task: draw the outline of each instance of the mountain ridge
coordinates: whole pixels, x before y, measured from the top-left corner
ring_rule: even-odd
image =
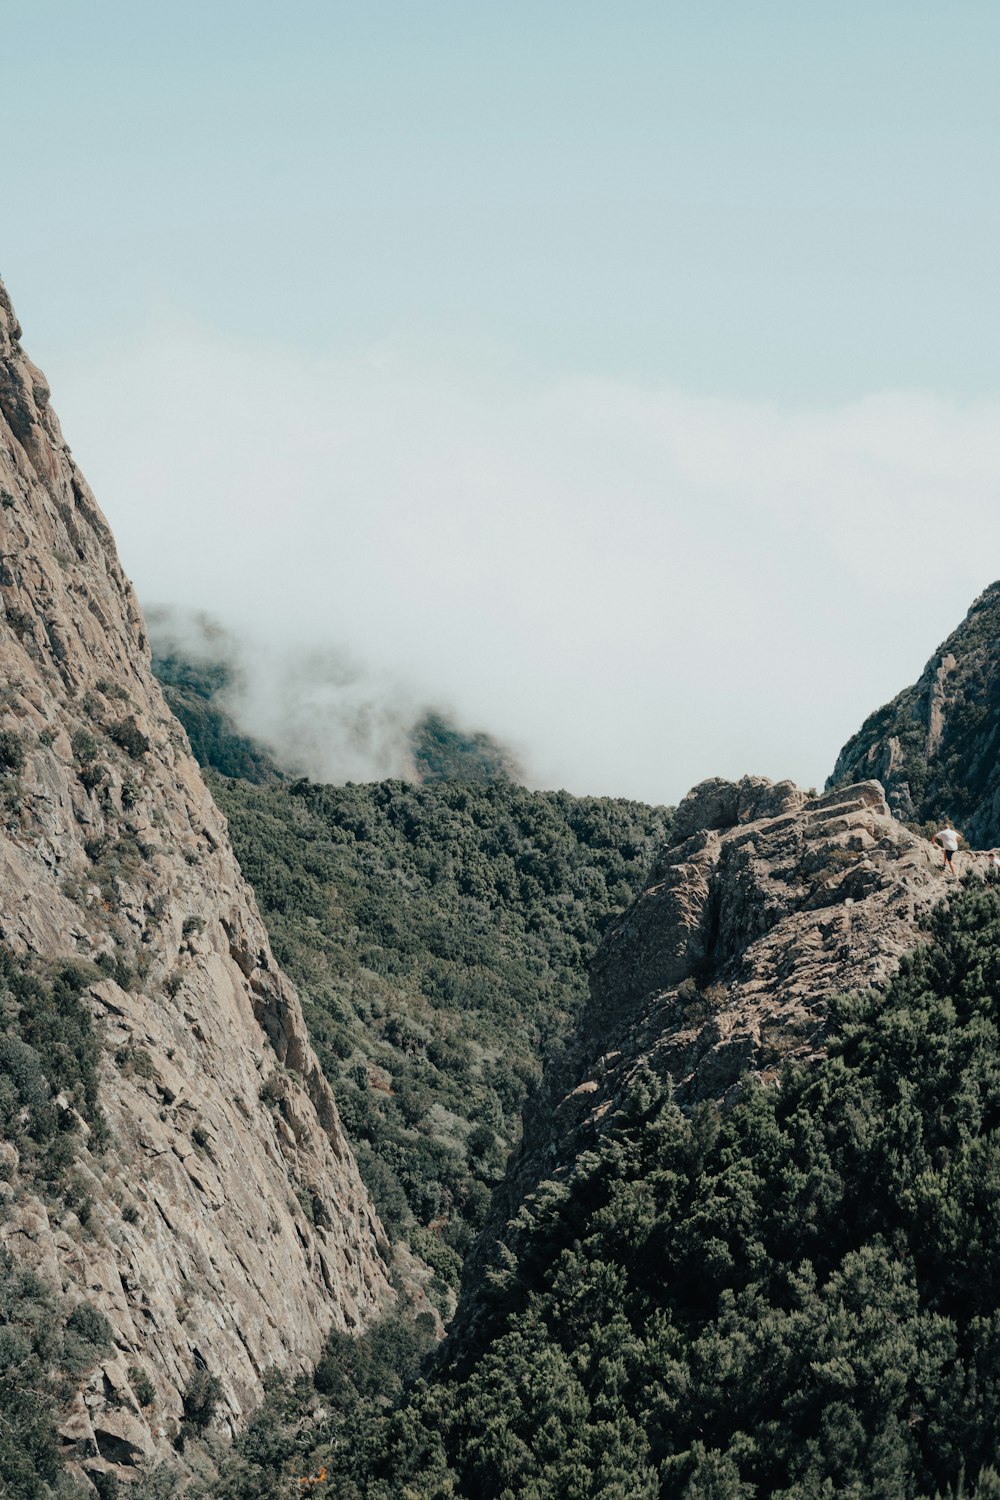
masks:
[[[827,784],[828,788],[871,775],[884,784],[887,798],[897,816],[923,824],[949,816],[974,848],[1000,846],[1000,662],[994,645],[1000,637],[1000,582],[993,583],[977,597],[963,620],[929,659],[918,681],[868,717],[842,749]]]
[[[154,682],[144,622],[102,516],[73,462],[0,287],[0,809],[0,1351],[0,1478],[57,1483],[59,1455],[106,1493],[181,1449],[176,1486],[215,1493],[183,1470],[185,1445],[201,1432],[239,1433],[261,1400],[268,1369],[304,1378],[268,1399],[218,1494],[256,1500],[318,1471],[357,1498],[611,1497],[872,1494],[891,1500],[956,1483],[966,1455],[990,1500],[989,1441],[997,1426],[996,1294],[991,1269],[1000,1198],[993,1137],[1000,1107],[1000,906],[996,893],[946,884],[937,852],[911,823],[949,803],[974,841],[996,833],[999,584],[985,592],[915,685],[864,723],[820,797],[762,777],[700,782],[676,809],[606,808],[514,787],[492,741],[432,721],[428,786],[322,787],[281,782],[243,741],[240,764],[263,779],[232,805],[273,924],[315,982],[316,1049],[184,735]],[[637,858],[670,827],[636,897],[615,914],[591,964],[590,1000],[527,1105],[525,1131],[466,1266],[457,1320],[423,1381],[387,1396],[365,1365],[420,1356],[434,1333],[423,1268],[399,1240],[395,1257],[360,1175],[316,1051],[345,1063],[353,1125],[373,1133],[400,1112],[382,1166],[425,1150],[433,1175],[407,1179],[407,1205],[437,1270],[479,1220],[506,1120],[492,1038],[461,1035],[449,1009],[478,1021],[517,949],[502,1020],[551,1043],[565,1018],[532,1013],[531,982],[561,1002]],[[282,817],[281,839],[307,850],[308,881],[253,841]],[[206,759],[232,749],[234,726],[217,718],[199,747]],[[450,1128],[485,1170],[444,1171]],[[408,1329],[388,1318],[399,1285],[425,1316]],[[363,985],[349,972],[322,965],[336,947],[358,949]],[[475,1088],[476,1122],[457,1113],[451,1071]],[[376,1053],[356,1025],[364,1004],[379,1029]],[[965,860],[970,887],[991,873],[982,854]],[[456,916],[475,914],[467,952]]]

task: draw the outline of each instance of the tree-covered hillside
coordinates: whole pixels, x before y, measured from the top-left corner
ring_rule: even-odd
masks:
[[[423,783],[454,781],[488,784],[498,781],[521,781],[520,769],[511,753],[491,736],[482,732],[468,733],[458,729],[444,714],[429,710],[420,717],[410,734],[410,744],[416,779]]]
[[[325,1475],[312,1493],[341,1500],[597,1500],[742,1500],[773,1495],[788,1500],[901,1500],[958,1494],[996,1500],[1000,1394],[1000,896],[971,889],[935,916],[930,944],[906,961],[893,985],[839,1002],[829,1059],[812,1069],[787,1071],[779,1088],[752,1087],[725,1117],[705,1105],[687,1119],[648,1074],[608,1122],[601,1143],[524,1205],[521,1258],[500,1264],[479,1293],[486,1306],[481,1342],[460,1370],[438,1365],[390,1407],[371,1381],[372,1353],[333,1350],[316,1388],[354,1396],[303,1423],[317,1389],[286,1393],[258,1418],[217,1493],[229,1500],[280,1494],[279,1474]]]
[[[457,1284],[462,1257],[485,1216],[491,1188],[518,1133],[521,1106],[547,1051],[568,1032],[586,996],[587,968],[604,926],[630,902],[669,826],[669,812],[630,802],[534,792],[501,780],[491,785],[447,782],[419,787],[397,782],[335,788],[306,782],[260,786],[217,777],[211,781],[244,873],[253,884],[276,954],[300,988],[308,1024],[368,1184],[390,1231],[406,1237],[437,1271],[439,1298]]]

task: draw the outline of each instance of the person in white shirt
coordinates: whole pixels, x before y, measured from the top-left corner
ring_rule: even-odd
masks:
[[[953,861],[953,856],[957,852],[959,843],[959,835],[953,827],[950,820],[946,819],[944,828],[934,835],[934,841],[942,847],[944,858],[944,872],[952,878],[958,878]]]

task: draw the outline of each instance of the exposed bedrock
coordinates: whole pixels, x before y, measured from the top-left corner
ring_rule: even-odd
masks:
[[[390,1300],[388,1245],[339,1124],[335,1103],[308,1040],[297,995],[274,961],[262,922],[229,845],[226,827],[152,674],[143,618],[103,518],[62,437],[44,379],[20,349],[20,328],[0,286],[0,726],[6,749],[0,777],[0,940],[27,962],[102,961],[85,993],[102,1039],[101,1101],[111,1132],[107,1149],[85,1137],[77,1168],[92,1202],[86,1224],[57,1201],[40,1198],[18,1171],[16,1150],[1,1163],[0,1242],[54,1286],[67,1307],[85,1298],[111,1321],[116,1349],[88,1378],[62,1430],[69,1455],[85,1466],[133,1471],[139,1458],[164,1451],[181,1415],[181,1395],[197,1368],[222,1382],[221,1421],[235,1428],[261,1397],[263,1372],[275,1365],[294,1373],[310,1366],[330,1329],[359,1330]],[[156,1388],[155,1406],[139,1405],[128,1370],[142,1370]]]

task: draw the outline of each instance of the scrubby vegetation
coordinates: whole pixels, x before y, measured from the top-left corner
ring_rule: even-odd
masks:
[[[8,1500],[50,1500],[62,1496],[79,1496],[82,1492],[64,1474],[55,1427],[56,1413],[72,1396],[81,1378],[111,1347],[111,1330],[105,1319],[88,1303],[80,1303],[66,1318],[52,1293],[34,1273],[19,1266],[7,1252],[0,1249],[0,1493]]]
[[[548,1047],[565,1034],[585,998],[587,967],[605,923],[629,902],[668,826],[667,811],[610,799],[578,799],[563,793],[534,793],[506,782],[416,787],[397,782],[338,788],[302,783],[256,787],[219,778],[212,782],[242,868],[254,886],[277,955],[300,987],[312,1039],[331,1082],[365,1177],[391,1233],[404,1235],[436,1270],[439,1299],[457,1284],[463,1254],[485,1216],[493,1183],[519,1130],[520,1109]]]
[[[81,993],[101,971],[77,964],[64,964],[48,971],[0,947],[0,1218],[9,1213],[24,1189],[37,1195],[60,1214],[70,1209],[84,1226],[91,1210],[85,1183],[76,1168],[85,1131],[91,1148],[100,1146],[107,1134],[98,1099],[99,1042]],[[110,1328],[98,1312],[82,1302],[68,1316],[53,1294],[37,1276],[0,1249],[0,1494],[22,1500],[65,1493],[53,1416],[74,1392],[78,1379],[110,1345]]]
[[[823,1065],[785,1072],[780,1089],[751,1088],[726,1117],[707,1106],[686,1119],[653,1076],[641,1078],[606,1130],[599,1148],[580,1157],[567,1178],[542,1184],[523,1210],[485,1288],[477,1340],[392,1401],[359,1388],[349,1422],[334,1410],[317,1414],[314,1395],[260,1417],[286,1445],[276,1470],[326,1476],[313,1493],[345,1500],[603,1497],[608,1500],[864,1497],[998,1496],[1000,1483],[993,1469],[1000,1423],[1000,1148],[1000,897],[971,890],[934,919],[931,943],[908,960],[890,989],[849,997],[835,1007],[836,1038]],[[226,1500],[270,1492],[230,1486]]]
[[[36,970],[8,950],[0,947],[0,1139],[17,1153],[23,1174],[39,1188],[60,1189],[65,1183],[76,1152],[82,1121],[99,1143],[106,1129],[99,1107],[97,1073],[99,1045],[89,1011],[80,996],[88,983],[101,976],[97,970],[81,964],[63,964],[46,977],[44,970]]]

